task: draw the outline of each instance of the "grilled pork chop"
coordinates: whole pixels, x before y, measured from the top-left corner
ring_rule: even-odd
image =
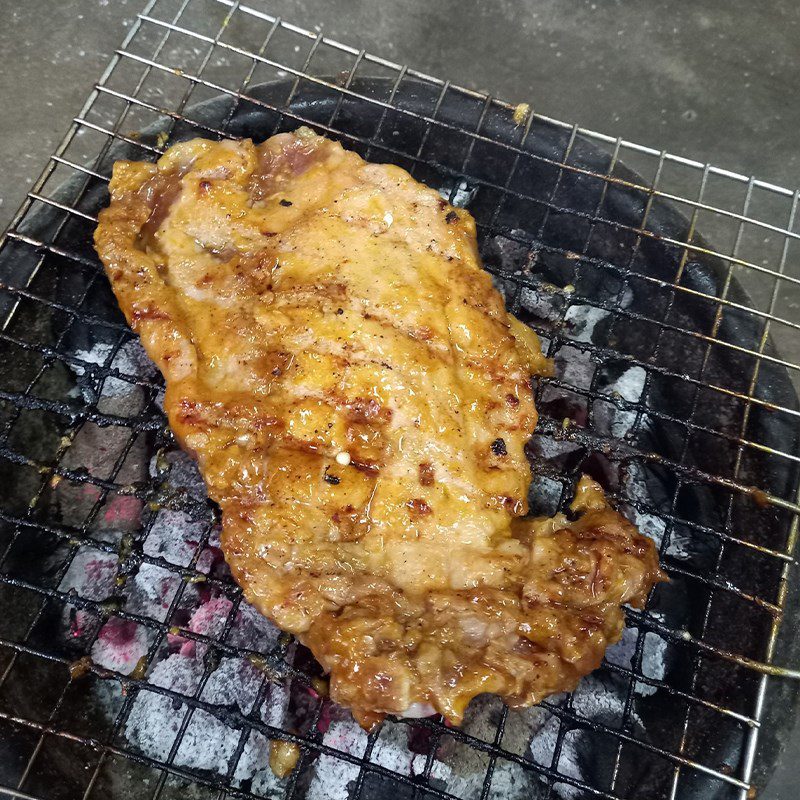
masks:
[[[439,714],[458,724],[471,697],[494,692],[516,707],[575,686],[579,677],[598,666],[605,648],[622,634],[622,603],[640,604],[660,574],[653,544],[607,505],[600,488],[584,478],[572,507],[578,519],[525,520],[530,473],[523,448],[537,421],[529,378],[550,369],[534,333],[510,316],[478,258],[474,220],[395,166],[370,164],[333,142],[301,128],[262,143],[195,140],[172,147],[157,163],[118,162],[114,168],[110,206],[102,212],[94,241],[127,319],[166,378],[166,412],[177,438],[197,459],[211,496],[222,508],[225,557],[251,604],[307,645],[330,675],[331,695],[368,728],[387,714]]]

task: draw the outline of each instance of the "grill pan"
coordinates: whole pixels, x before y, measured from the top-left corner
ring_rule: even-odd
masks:
[[[740,286],[741,255],[716,251],[697,231],[706,208],[682,204],[621,163],[621,142],[604,147],[582,132],[343,48],[235,4],[222,4],[222,23],[214,36],[193,28],[185,2],[171,18],[152,2],[81,115],[79,123],[13,225],[0,252],[3,375],[0,381],[0,472],[4,487],[0,520],[0,791],[19,797],[427,797],[741,798],[767,775],[796,703],[795,682],[767,679],[787,591],[798,514],[798,404],[791,371],[770,336],[790,323],[775,312],[780,279],[767,311]],[[461,731],[431,720],[391,720],[368,738],[325,699],[318,668],[308,654],[248,611],[218,556],[216,513],[170,434],[159,406],[161,380],[136,348],[90,246],[95,214],[107,201],[107,176],[116,158],[151,158],[176,141],[199,135],[265,137],[303,122],[372,160],[398,163],[476,216],[483,258],[512,311],[538,331],[557,365],[556,376],[535,385],[541,421],[530,447],[533,512],[550,514],[564,506],[581,471],[598,478],[624,512],[657,540],[671,583],[656,588],[644,612],[628,612],[628,632],[600,669],[571,695],[554,697],[529,712],[509,712],[488,697],[474,704]],[[237,71],[235,89],[209,77],[226,35],[240,15],[263,23],[264,45],[246,51],[253,69]],[[266,763],[269,739],[298,743],[302,760],[287,780],[272,779]],[[276,60],[284,30],[307,42],[300,68]],[[169,36],[190,37],[204,45],[195,69],[174,57]],[[152,103],[149,84],[166,92],[167,74],[185,89],[171,102]],[[340,75],[320,56],[328,47],[349,54],[351,67]],[[291,74],[261,84],[257,71],[266,59]],[[114,78],[132,64],[142,68],[124,89]],[[781,661],[795,664],[800,646],[786,642]],[[92,116],[103,100],[112,101],[115,117]],[[744,209],[735,225],[764,226]],[[79,130],[100,134],[99,144],[80,141]],[[192,546],[175,553],[176,536]]]

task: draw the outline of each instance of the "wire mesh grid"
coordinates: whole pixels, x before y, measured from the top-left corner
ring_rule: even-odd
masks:
[[[798,516],[797,365],[783,355],[797,335],[798,193],[558,122],[353,49],[230,0],[152,0],[136,21],[2,242],[0,423],[0,468],[5,488],[0,517],[0,735],[0,794],[15,797],[258,797],[371,798],[393,793],[410,797],[745,797],[751,787],[770,674],[791,577]],[[529,712],[510,712],[489,697],[473,703],[461,730],[434,720],[390,720],[367,736],[329,702],[313,659],[248,608],[219,555],[217,519],[190,461],[178,451],[159,408],[162,384],[118,312],[90,243],[113,159],[124,156],[151,159],[180,138],[242,135],[254,124],[260,138],[307,123],[373,160],[398,163],[476,216],[484,259],[513,312],[538,331],[558,369],[535,387],[541,420],[532,444],[534,511],[551,514],[566,504],[580,472],[595,474],[624,512],[657,541],[671,583],[655,589],[644,612],[628,611],[628,630],[599,671],[570,695],[551,698]],[[267,765],[271,740],[298,744],[300,762],[287,778],[276,778]]]

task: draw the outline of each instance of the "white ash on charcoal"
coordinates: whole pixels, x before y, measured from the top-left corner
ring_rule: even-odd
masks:
[[[182,567],[187,567],[192,559],[207,527],[206,523],[193,521],[187,513],[166,508],[159,508],[156,514],[143,545],[143,552],[149,556],[161,558],[170,563]],[[198,561],[197,570],[208,573],[211,564],[206,563],[207,559],[203,559],[203,565]]]
[[[168,474],[168,481],[171,488],[177,493],[183,493],[191,499],[198,502],[205,502],[207,495],[204,482],[195,461],[176,445],[171,449],[159,452],[151,458],[149,469],[150,478],[154,480],[164,480]]]
[[[146,628],[132,621],[112,616],[102,626],[93,644],[90,652],[92,661],[98,666],[129,676],[139,669],[150,645],[151,636]]]
[[[478,190],[478,186],[471,185],[463,178],[449,185],[444,185],[438,189],[441,197],[449,202],[455,207],[466,208],[474,197]]]
[[[604,309],[589,305],[571,305],[565,314],[564,319],[570,338],[575,341],[589,343],[595,342],[595,333],[598,325],[611,317],[610,313]]]
[[[654,480],[647,480],[647,476],[639,463],[634,461],[629,463],[626,470],[624,485],[624,496],[632,501],[644,504],[650,507],[669,507],[669,500],[666,487],[653,486]],[[658,515],[639,511],[634,504],[623,504],[622,510],[625,514],[639,529],[642,533],[653,539],[659,548],[662,543],[667,525],[665,519]]]
[[[189,707],[188,703],[144,689],[137,694],[124,729],[127,739],[135,749],[153,759],[164,761],[172,748]],[[241,729],[225,722],[201,708],[196,708],[179,744],[173,763],[177,766],[226,774],[241,735]],[[191,697],[197,692],[204,672],[203,661],[197,657],[175,653],[155,665],[147,679],[149,684]],[[201,699],[220,707],[237,707],[243,714],[250,712],[261,677],[253,666],[246,662],[223,667],[225,678],[236,677],[244,687],[231,692],[218,681],[206,683]],[[254,731],[248,738],[234,773],[243,780],[251,778],[267,762],[268,740]]]
[[[561,482],[538,474],[534,474],[528,496],[530,512],[532,516],[544,516],[551,517],[561,509],[564,487]],[[537,437],[537,446],[540,440],[544,448],[549,443],[553,441],[544,437]]]
[[[218,709],[237,709],[242,715],[257,714],[268,724],[282,729],[288,694],[282,683],[272,683],[267,687],[264,705],[259,709],[255,708],[259,688],[267,678],[257,665],[244,657],[223,657],[201,686],[206,667],[204,658],[209,645],[175,634],[168,634],[166,655],[153,666],[147,678],[147,683],[191,698],[199,695],[199,700]],[[228,722],[198,707],[194,712],[174,759],[176,765],[226,774],[243,728],[233,720]],[[136,695],[125,729],[126,737],[131,745],[152,758],[163,760],[171,748],[189,704],[157,695],[144,689]],[[201,597],[186,627],[191,631],[214,639],[219,637],[232,610],[232,601],[222,596],[212,596],[204,601]],[[238,609],[229,635],[250,646],[261,645],[266,652],[277,640],[278,631],[246,605]],[[236,782],[252,781],[257,772],[268,768],[269,739],[258,731],[252,731],[234,773]]]
[[[114,593],[119,558],[116,553],[103,551],[88,545],[80,545],[58,587],[59,591],[66,592],[72,591],[79,596],[90,600],[103,601],[109,598]]]
[[[560,381],[577,390],[585,390],[589,388],[593,377],[598,367],[598,362],[596,358],[590,351],[574,347],[565,347],[559,349],[554,358],[555,373]],[[554,387],[555,392],[560,391]]]
[[[86,403],[92,403],[99,394],[115,397],[135,393],[135,380],[153,380],[157,378],[158,371],[154,363],[149,359],[138,339],[132,339],[121,346],[112,358],[113,345],[101,341],[89,350],[78,350],[72,355],[79,363],[70,363],[71,368],[77,377],[78,388]],[[93,367],[107,368],[118,372],[122,377],[109,375],[103,379],[102,375],[93,371]],[[102,389],[98,386],[102,381]]]
[[[165,621],[168,615],[169,609],[183,582],[181,576],[163,567],[147,563],[141,563],[138,567],[134,576],[128,578],[125,585],[125,598],[124,609],[129,612],[161,622]]]
[[[348,761],[326,753],[320,753],[314,762],[312,768],[313,774],[306,793],[307,800],[347,800],[351,783],[357,779],[360,770],[359,766]],[[364,753],[367,741],[367,734],[352,719],[348,721],[338,721],[331,724],[325,732],[322,739],[322,743],[340,752],[346,753],[360,759]]]
[[[549,291],[523,286],[520,291],[519,300],[521,308],[538,320],[551,323],[559,322],[564,312],[564,302],[562,297],[553,291]]]
[[[611,398],[607,401],[596,401],[594,405],[594,421],[595,429],[602,435],[623,439],[632,432],[637,418],[637,413],[634,409],[621,408],[613,401],[623,400],[633,404],[639,403],[642,398],[646,376],[645,370],[638,366],[631,366],[623,371],[619,377],[598,387],[599,391]],[[640,419],[646,424],[646,414],[640,415]]]

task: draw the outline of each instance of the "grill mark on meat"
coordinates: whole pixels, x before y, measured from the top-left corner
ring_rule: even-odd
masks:
[[[350,421],[366,423],[371,422],[380,422],[384,423],[388,422],[392,419],[393,413],[391,409],[383,406],[373,398],[366,398],[358,397],[343,404],[348,410],[348,417]]]
[[[140,322],[150,320],[171,320],[171,315],[165,311],[157,307],[148,304],[142,307],[136,308],[132,311],[130,318],[131,327],[136,331]]]
[[[313,284],[286,286],[280,286],[280,296],[276,298],[275,307],[283,309],[289,307],[308,309],[320,309],[320,300],[343,301],[348,301],[347,286],[340,282],[324,282],[320,281]],[[327,310],[328,306],[322,306]]]
[[[391,365],[386,362],[371,358],[367,355],[351,348],[333,341],[320,342],[308,348],[308,352],[327,355],[334,359],[338,367],[345,368],[358,364],[372,364],[387,370],[399,369],[405,365]],[[495,375],[491,373],[492,381],[501,386],[508,383],[514,383],[527,394],[531,394],[528,376],[517,377],[508,373]],[[402,369],[401,373],[410,385],[422,389],[426,384],[424,380],[421,382],[409,373],[408,369]],[[521,426],[512,424],[505,426],[504,430],[510,431],[530,429],[530,425]],[[447,355],[436,352],[433,357],[441,363],[449,366]],[[479,363],[464,359],[465,367],[477,367]],[[297,397],[321,395],[298,395]],[[493,407],[490,402],[486,408]]]
[[[268,430],[278,430],[283,427],[283,422],[278,417],[249,408],[241,406],[232,405],[225,408],[216,403],[208,403],[184,397],[178,400],[176,404],[176,418],[183,424],[189,426],[201,426],[221,428],[233,428],[244,422],[253,430],[257,432]]]
[[[432,513],[432,509],[428,503],[424,499],[418,498],[413,498],[407,502],[407,506],[413,515],[419,515],[417,516],[427,515]]]
[[[433,466],[430,462],[424,462],[419,464],[418,471],[419,477],[419,481],[422,486],[430,486],[434,484],[435,476],[435,472]]]
[[[273,306],[277,309],[319,309],[321,299],[329,299],[337,302],[337,307],[329,311],[339,315],[343,300],[346,301],[346,308],[368,321],[373,321],[385,327],[390,331],[401,333],[413,341],[426,347],[433,354],[440,355],[450,352],[446,342],[428,326],[408,327],[399,324],[396,318],[365,298],[348,301],[346,286],[336,283],[318,283],[311,286],[280,287],[280,295],[276,297]],[[480,304],[470,304],[469,308],[479,312],[486,323],[497,327],[497,332],[507,333],[509,327],[496,318],[495,312]],[[483,361],[471,360],[468,354],[464,354],[465,364],[471,366],[486,366]],[[505,365],[498,364],[494,371],[494,375],[498,380],[504,376]],[[328,312],[330,307],[326,306],[324,311]]]
[[[373,461],[351,456],[351,460],[350,465],[359,471],[371,475],[376,475],[379,473],[381,468],[378,462]]]

